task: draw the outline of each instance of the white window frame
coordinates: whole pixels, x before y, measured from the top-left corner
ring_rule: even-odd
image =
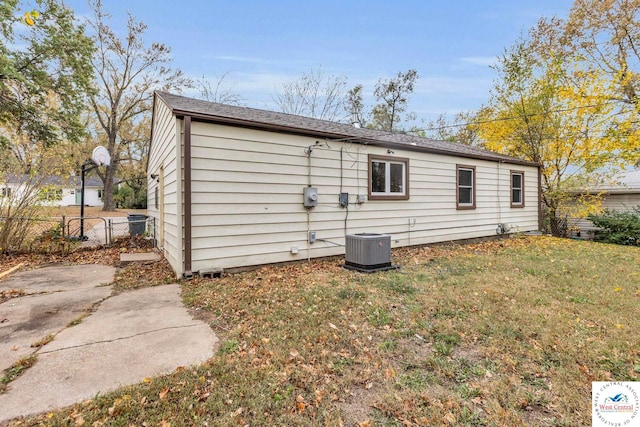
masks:
[[[468,165],[456,165],[456,205],[457,209],[461,210],[466,209],[476,209],[476,167]],[[470,171],[472,179],[471,180],[471,186],[462,186],[459,181],[460,171]],[[471,203],[460,203],[460,188],[471,188]]]
[[[511,208],[521,208],[525,206],[525,201],[524,192],[525,182],[524,171],[520,171],[510,170],[510,192]],[[521,178],[520,188],[518,188],[513,186],[513,176],[518,174]],[[518,202],[514,201],[513,193],[514,189],[516,190],[520,190],[520,201]]]
[[[409,200],[409,180],[408,176],[409,172],[409,159],[396,157],[372,155],[368,155],[369,175],[369,200]],[[385,192],[373,192],[373,163],[385,163]],[[398,164],[402,166],[402,192],[391,192],[391,164]]]

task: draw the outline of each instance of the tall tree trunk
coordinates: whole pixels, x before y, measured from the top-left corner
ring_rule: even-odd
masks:
[[[115,207],[113,195],[114,185],[114,178],[116,170],[116,167],[108,166],[106,170],[105,180],[103,184],[103,201],[104,203],[102,211],[115,211]]]

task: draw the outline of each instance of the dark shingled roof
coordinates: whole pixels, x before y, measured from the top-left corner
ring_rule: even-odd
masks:
[[[63,177],[54,175],[48,176],[38,176],[32,177],[25,174],[14,175],[16,174],[10,174],[5,177],[8,184],[20,184],[32,181],[40,185],[48,185],[68,188],[81,186],[81,177],[79,176]],[[94,176],[85,177],[85,187],[103,187],[103,181],[98,177]]]
[[[425,138],[400,133],[361,128],[357,128],[351,125],[277,112],[210,102],[164,92],[156,92],[157,97],[161,98],[177,117],[190,116],[195,120],[298,134],[333,139],[343,139],[365,144],[378,145],[386,147],[451,155],[469,158],[506,162],[525,165],[538,166],[536,163],[505,155],[473,147],[463,144]]]

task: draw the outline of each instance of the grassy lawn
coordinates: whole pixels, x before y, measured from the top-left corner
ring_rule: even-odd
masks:
[[[406,249],[394,251],[394,261],[404,267],[398,272],[360,274],[341,269],[339,260],[326,260],[257,270],[213,280],[197,279],[183,283],[184,299],[196,316],[206,319],[223,341],[215,357],[203,366],[183,369],[66,409],[22,422],[26,425],[197,425],[409,426],[418,425],[493,426],[591,426],[591,381],[636,381],[640,375],[640,279],[638,272],[640,249],[545,237],[524,237],[473,245]]]

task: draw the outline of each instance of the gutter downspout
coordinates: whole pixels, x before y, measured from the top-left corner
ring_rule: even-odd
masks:
[[[541,171],[542,167],[540,164],[538,167],[538,225],[539,231],[543,231],[544,227],[544,214],[543,210],[542,187],[542,173]]]
[[[184,116],[184,201],[184,277],[188,279],[193,278],[192,267],[192,224],[191,185],[192,181],[191,168],[191,116]]]

